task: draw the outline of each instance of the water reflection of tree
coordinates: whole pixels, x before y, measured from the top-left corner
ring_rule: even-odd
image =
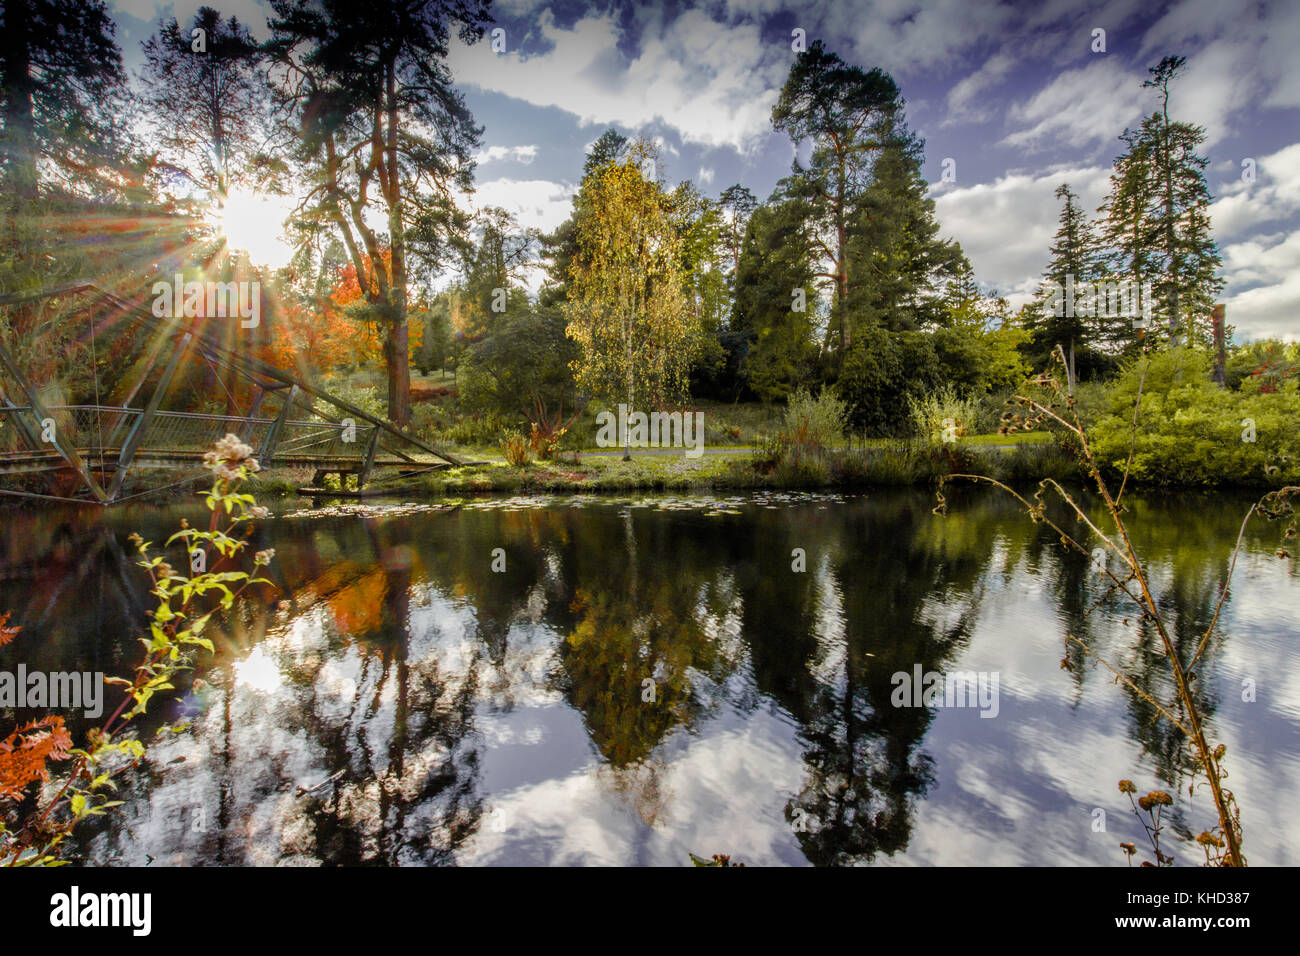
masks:
[[[301,816],[281,851],[285,856],[354,863],[443,862],[455,858],[480,823],[478,712],[511,708],[519,685],[506,671],[524,627],[539,627],[551,666],[549,682],[580,715],[595,750],[649,821],[668,797],[661,786],[659,747],[678,731],[689,730],[724,699],[743,710],[777,702],[798,721],[808,778],[786,810],[803,809],[812,823],[798,838],[810,861],[849,863],[903,850],[910,839],[913,809],[930,784],[930,766],[921,746],[934,713],[890,704],[894,671],[943,670],[962,652],[986,579],[1032,563],[1045,571],[1063,629],[1084,629],[1098,588],[1085,558],[1061,561],[1055,538],[1023,527],[1000,499],[974,496],[961,503],[961,521],[933,519],[927,494],[906,492],[823,511],[807,505],[732,518],[599,507],[480,511],[410,521],[349,519],[279,523],[257,543],[278,548],[275,566],[289,610],[264,643],[254,615],[218,649],[213,710],[198,737],[208,769],[200,801],[218,815],[216,834],[185,836],[186,852],[232,864],[250,860],[247,820],[275,805],[286,822]],[[1221,517],[1180,508],[1141,514],[1145,552],[1170,583],[1162,596],[1182,643],[1204,625],[1224,569],[1205,556],[1205,544],[1236,534]],[[263,643],[274,652],[287,682],[275,716],[250,714],[227,669]],[[87,548],[99,542],[84,582],[121,577],[95,528],[72,524],[40,545],[55,555],[65,595]],[[416,605],[444,598],[473,622],[463,638],[474,650],[453,666],[440,656]],[[1150,751],[1164,780],[1178,780],[1183,756],[1140,696],[1129,692],[1130,733]],[[1097,626],[1095,641],[1131,640],[1142,661],[1140,685],[1159,700],[1171,700],[1149,635]],[[356,691],[340,711],[338,692],[320,681],[323,662],[357,661]],[[146,798],[162,810],[180,801],[172,772],[159,773]],[[313,782],[344,769],[339,786],[287,803],[297,784]],[[1216,644],[1212,642],[1197,691],[1211,710]],[[280,750],[267,750],[274,720],[291,733]],[[808,573],[791,571],[791,548],[807,548]],[[654,705],[641,701],[646,677],[656,679]],[[311,647],[294,648],[294,627],[310,632]],[[114,613],[134,621],[129,590]],[[506,552],[506,572],[491,570],[495,547]],[[20,540],[5,537],[6,556],[20,554]],[[730,679],[748,663],[755,683]]]
[[[1156,600],[1180,661],[1190,661],[1213,616],[1213,610],[1226,578],[1226,559],[1189,562],[1187,554],[1177,547],[1178,530],[1168,526],[1172,548],[1149,544],[1144,554],[1149,568],[1160,568],[1157,579],[1163,578],[1166,585]],[[1180,787],[1187,777],[1196,775],[1196,759],[1180,732],[1168,720],[1160,719],[1150,701],[1134,690],[1126,687],[1131,732],[1154,762],[1156,775],[1170,787]],[[1182,716],[1157,633],[1149,622],[1141,621],[1132,652],[1136,659],[1130,673],[1137,687],[1171,712]],[[1192,669],[1191,693],[1207,733],[1213,736],[1218,703],[1215,675],[1227,645],[1228,635],[1217,629],[1198,664]]]
[[[569,536],[556,555],[562,574],[553,582],[547,620],[563,638],[556,682],[567,700],[581,715],[591,741],[613,772],[614,787],[626,792],[646,823],[655,822],[665,798],[654,751],[677,728],[691,726],[711,704],[696,676],[720,680],[735,667],[709,624],[725,618],[735,601],[726,584],[727,568],[719,559],[714,528],[700,524],[700,515],[666,517],[637,509],[621,515],[604,509],[570,517]]]
[[[345,721],[331,723],[309,716],[308,725],[316,728],[326,767],[345,771],[342,785],[329,788],[324,798],[308,797],[309,855],[326,861],[392,865],[449,863],[474,830],[483,810],[477,791],[478,750],[471,742],[479,670],[472,658],[466,673],[443,676],[435,659],[411,661],[411,592],[419,553],[399,523],[379,527],[367,521],[368,554],[375,563],[356,578],[357,611],[368,606],[379,614],[338,613],[338,608],[354,608],[350,601],[334,598],[335,622],[349,626],[368,625],[367,629],[344,633],[365,639],[362,679],[357,688],[370,687],[368,695],[355,695]],[[391,724],[383,718],[383,704],[392,696]],[[309,699],[303,707],[307,715],[317,710]]]
[[[132,828],[151,829],[150,848],[183,854],[183,859],[230,864],[308,859],[333,864],[436,864],[451,861],[473,833],[482,812],[478,786],[480,744],[472,731],[479,665],[471,657],[465,670],[443,670],[436,653],[437,636],[412,631],[411,597],[420,559],[402,525],[352,522],[322,547],[321,528],[282,527],[277,538],[277,568],[289,612],[267,635],[247,629],[247,619],[267,621],[268,609],[247,606],[211,633],[218,643],[218,665],[206,673],[212,683],[179,758],[166,740],[156,746],[151,777],[132,789],[143,811],[125,823],[98,856],[121,856],[137,844]],[[251,653],[270,653],[282,684],[267,696],[240,684],[231,667],[247,661]],[[323,664],[345,667],[352,661],[357,667],[355,684],[346,688],[323,679]],[[311,794],[298,794],[295,788],[337,775],[337,781]],[[351,580],[328,567],[346,551]],[[186,826],[195,811],[205,814],[207,827]],[[365,607],[377,595],[379,607]],[[358,626],[356,635],[339,628]]]
[[[1081,639],[1101,655],[1121,657],[1137,689],[1124,685],[1130,736],[1152,760],[1157,778],[1176,788],[1195,769],[1194,759],[1174,726],[1159,717],[1148,696],[1173,713],[1181,712],[1157,632],[1127,601],[1108,596],[1100,575],[1089,558],[1071,549],[1060,549],[1058,536],[1040,524],[1034,533],[1038,565],[1053,568],[1052,590],[1062,631]],[[1157,601],[1181,660],[1189,660],[1211,619],[1226,576],[1227,554],[1206,553],[1207,541],[1227,547],[1234,519],[1221,508],[1189,508],[1186,499],[1132,498],[1126,499],[1139,550],[1160,591]],[[1209,728],[1218,705],[1214,676],[1224,648],[1224,635],[1217,632],[1207,646],[1192,692]],[[1097,669],[1092,660],[1077,644],[1068,643],[1064,654],[1080,697],[1087,677]]]
[[[147,608],[140,598],[140,588],[131,584],[131,575],[139,573],[117,539],[102,522],[99,511],[53,509],[38,523],[0,519],[0,612],[12,611],[13,621],[25,629],[15,647],[30,668],[52,670],[68,668],[113,671],[122,667],[125,626],[142,619]],[[101,633],[112,639],[100,640]]]
[[[978,605],[978,584],[986,554],[970,540],[955,542],[939,536],[924,502],[909,496],[896,509],[860,508],[841,516],[827,540],[830,557],[827,573],[841,604],[842,662],[832,680],[817,680],[803,709],[807,716],[801,729],[809,778],[786,810],[793,823],[796,808],[807,814],[807,828],[796,833],[807,857],[818,865],[869,861],[879,853],[893,854],[907,848],[913,807],[932,782],[931,760],[919,748],[934,715],[927,708],[893,707],[891,675],[920,664],[923,671],[943,671],[968,640],[970,622]],[[954,620],[940,620],[928,604],[940,597],[945,607],[957,609]]]

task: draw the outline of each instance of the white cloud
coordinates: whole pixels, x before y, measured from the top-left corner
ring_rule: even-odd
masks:
[[[698,174],[699,185],[709,185],[714,181],[715,175],[715,169],[708,167],[700,167]]]
[[[499,146],[491,146],[475,155],[475,162],[480,165],[507,159],[512,159],[525,165],[531,164],[536,157],[539,147],[535,145],[522,145],[513,147]]]
[[[1064,71],[1026,102],[1014,104],[1009,111],[1009,122],[1023,126],[1003,139],[1004,144],[1039,150],[1061,145],[1079,148],[1115,141],[1119,132],[1139,120],[1148,101],[1150,91],[1142,88],[1142,77],[1124,69],[1115,58],[1097,58],[1083,67]]]
[[[993,104],[979,101],[981,94],[1002,80],[1016,62],[1016,58],[1007,53],[999,52],[989,57],[979,69],[967,75],[952,87],[947,96],[948,114],[944,121],[945,126],[957,120],[987,120],[993,113]]]
[[[544,231],[552,231],[561,224],[570,212],[575,188],[567,184],[545,180],[521,180],[502,178],[477,184],[473,200],[473,207],[500,206],[515,215],[520,225],[526,228],[538,228]]]
[[[1174,87],[1178,114],[1206,126],[1211,145],[1222,137],[1233,120],[1259,107],[1300,107],[1300,60],[1294,54],[1295,38],[1300,34],[1300,5],[1285,3],[1245,5],[1225,4],[1216,0],[1186,0],[1172,7],[1144,33],[1140,55],[1153,62],[1166,51],[1187,50],[1187,71]]]
[[[1240,338],[1275,336],[1294,340],[1300,337],[1300,230],[1291,229],[1300,213],[1300,142],[1258,159],[1255,182],[1247,183],[1238,176],[1222,186],[1220,198],[1211,206],[1211,220],[1217,237],[1243,237],[1240,241],[1222,246],[1223,271],[1228,283],[1224,293],[1230,323],[1237,327]],[[1284,227],[1267,235],[1261,229],[1272,223]]]
[[[1300,338],[1300,230],[1291,232],[1279,241],[1253,240],[1228,246],[1223,251],[1224,267],[1229,280],[1225,293],[1228,321],[1237,328],[1239,338],[1279,337],[1294,341]]]
[[[683,139],[710,146],[730,145],[741,151],[751,151],[770,130],[770,111],[789,64],[786,58],[762,46],[756,24],[718,24],[701,11],[689,10],[664,27],[647,26],[638,55],[629,59],[618,50],[620,35],[613,16],[586,16],[568,29],[558,27],[549,9],[539,19],[538,30],[555,47],[548,53],[525,58],[517,52],[497,56],[484,44],[454,44],[449,62],[457,82],[508,95],[540,107],[555,107],[576,114],[584,124],[615,124],[634,129],[659,122],[676,129]]]
[[[1300,269],[1300,231],[1289,234],[1281,234],[1259,237],[1226,246],[1223,252],[1224,269],[1231,274],[1232,282],[1247,285],[1279,280]]]
[[[976,48],[989,39],[1000,43],[1013,34],[1024,14],[1008,3],[976,3],[969,0],[877,0],[867,12],[858,5],[831,0],[826,6],[823,28],[830,36],[844,35],[853,38],[855,55],[861,62],[881,65],[892,72],[940,67],[949,63],[957,52]]]
[[[1106,166],[1055,167],[1040,175],[1011,171],[991,183],[951,189],[935,197],[937,218],[943,233],[959,240],[981,281],[992,284],[1016,306],[1030,298],[1048,261],[1048,250],[1057,227],[1060,205],[1053,192],[1062,183],[1068,182],[1086,210],[1094,209],[1104,197],[1110,170]]]
[[[1241,169],[1236,162],[1229,161],[1228,168],[1237,175],[1220,186],[1216,191],[1219,197],[1210,208],[1211,220],[1216,237],[1221,239],[1234,237],[1255,231],[1261,226],[1300,215],[1300,143],[1295,143],[1276,152],[1256,159],[1254,183],[1241,180]]]
[[[680,157],[680,151],[670,143],[661,135],[656,135],[653,139],[654,144],[662,153],[665,152],[675,157]]]

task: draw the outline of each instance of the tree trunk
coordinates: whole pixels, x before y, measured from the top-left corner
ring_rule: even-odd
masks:
[[[632,363],[632,340],[630,322],[625,328],[625,358],[628,380],[628,415],[629,419],[634,410],[635,384],[634,373]],[[630,428],[624,426],[624,461],[630,461]]]
[[[14,271],[21,280],[39,268],[33,219],[38,198],[37,151],[33,103],[36,86],[31,73],[29,0],[6,0],[3,29],[0,33],[0,79],[5,89],[2,139],[5,166],[3,187],[9,198],[4,213],[6,220],[3,240],[12,259]],[[10,327],[20,347],[34,330],[40,311],[39,303],[29,302],[11,308],[9,317]]]
[[[409,392],[410,384],[410,373],[408,359],[408,329],[405,319],[399,323],[395,321],[390,324],[384,347],[384,353],[388,374],[388,417],[394,425],[405,427],[410,422]]]
[[[847,292],[848,268],[846,247],[847,241],[846,228],[841,216],[841,220],[837,225],[838,242],[837,251],[838,256],[837,269],[837,310],[839,315],[840,331],[840,342],[842,350],[847,352],[851,339],[847,311]]]
[[[1174,228],[1174,198],[1172,178],[1172,159],[1169,139],[1168,92],[1167,85],[1164,89],[1163,116],[1163,131],[1164,147],[1162,156],[1165,192],[1166,244],[1170,282],[1169,327],[1171,346],[1177,345],[1177,324],[1179,309],[1179,292],[1178,288],[1180,268],[1178,264],[1177,245]]]
[[[407,282],[398,154],[398,115],[395,74],[395,63],[390,61],[386,69],[388,198],[389,224],[391,243],[390,324],[386,350],[389,383],[388,406],[389,418],[394,424],[405,427],[410,421],[410,376],[408,346]]]
[[[35,129],[33,100],[36,86],[31,76],[29,4],[26,0],[6,0],[4,29],[0,36],[0,79],[6,90],[4,114],[4,146],[7,169],[5,187],[15,201],[15,207],[37,200],[37,175]]]

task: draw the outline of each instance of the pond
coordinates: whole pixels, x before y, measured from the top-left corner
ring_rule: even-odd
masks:
[[[274,547],[277,590],[239,603],[174,699],[153,709],[144,731],[178,720],[183,728],[152,741],[142,772],[122,777],[124,805],[80,838],[89,862],[100,864],[690,865],[690,855],[724,854],[747,865],[1126,865],[1120,842],[1145,843],[1119,779],[1176,795],[1163,847],[1185,866],[1205,859],[1193,838],[1216,821],[1208,793],[1192,784],[1186,751],[1142,695],[1117,683],[1064,638],[1068,632],[1134,674],[1145,695],[1173,700],[1157,639],[1105,595],[1098,573],[997,491],[956,490],[944,518],[927,491],[687,497],[474,499],[454,504],[281,502],[255,532],[256,548]],[[1300,819],[1293,811],[1300,784],[1300,578],[1275,554],[1281,528],[1261,521],[1249,529],[1229,600],[1197,680],[1211,744],[1224,743],[1251,865],[1300,864]],[[148,592],[127,537],[134,530],[157,543],[204,509],[188,507],[5,511],[0,526],[0,605],[25,627],[0,666],[128,674],[138,658]],[[1249,497],[1188,494],[1130,499],[1131,526],[1182,648],[1191,649],[1211,615]],[[939,674],[941,693],[928,707],[911,681]],[[952,693],[953,675],[970,675],[970,694]]]

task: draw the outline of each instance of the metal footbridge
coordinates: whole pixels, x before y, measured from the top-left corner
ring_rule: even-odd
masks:
[[[0,494],[111,504],[122,499],[125,481],[132,468],[176,468],[180,482],[194,479],[181,473],[201,469],[205,451],[230,432],[252,447],[263,468],[314,469],[316,485],[327,475],[354,476],[358,491],[370,482],[464,464],[460,459],[299,378],[231,347],[201,328],[204,320],[158,318],[141,302],[132,302],[92,282],[76,282],[36,294],[0,297],[0,308],[56,297],[86,297],[102,313],[106,307],[129,321],[146,325],[151,343],[149,358],[117,404],[46,405],[5,344],[0,341]],[[169,393],[178,369],[185,357],[205,363],[219,376],[234,376],[251,385],[252,400],[244,414],[211,414],[167,408]],[[32,490],[30,474],[70,472],[73,491],[55,494]]]

